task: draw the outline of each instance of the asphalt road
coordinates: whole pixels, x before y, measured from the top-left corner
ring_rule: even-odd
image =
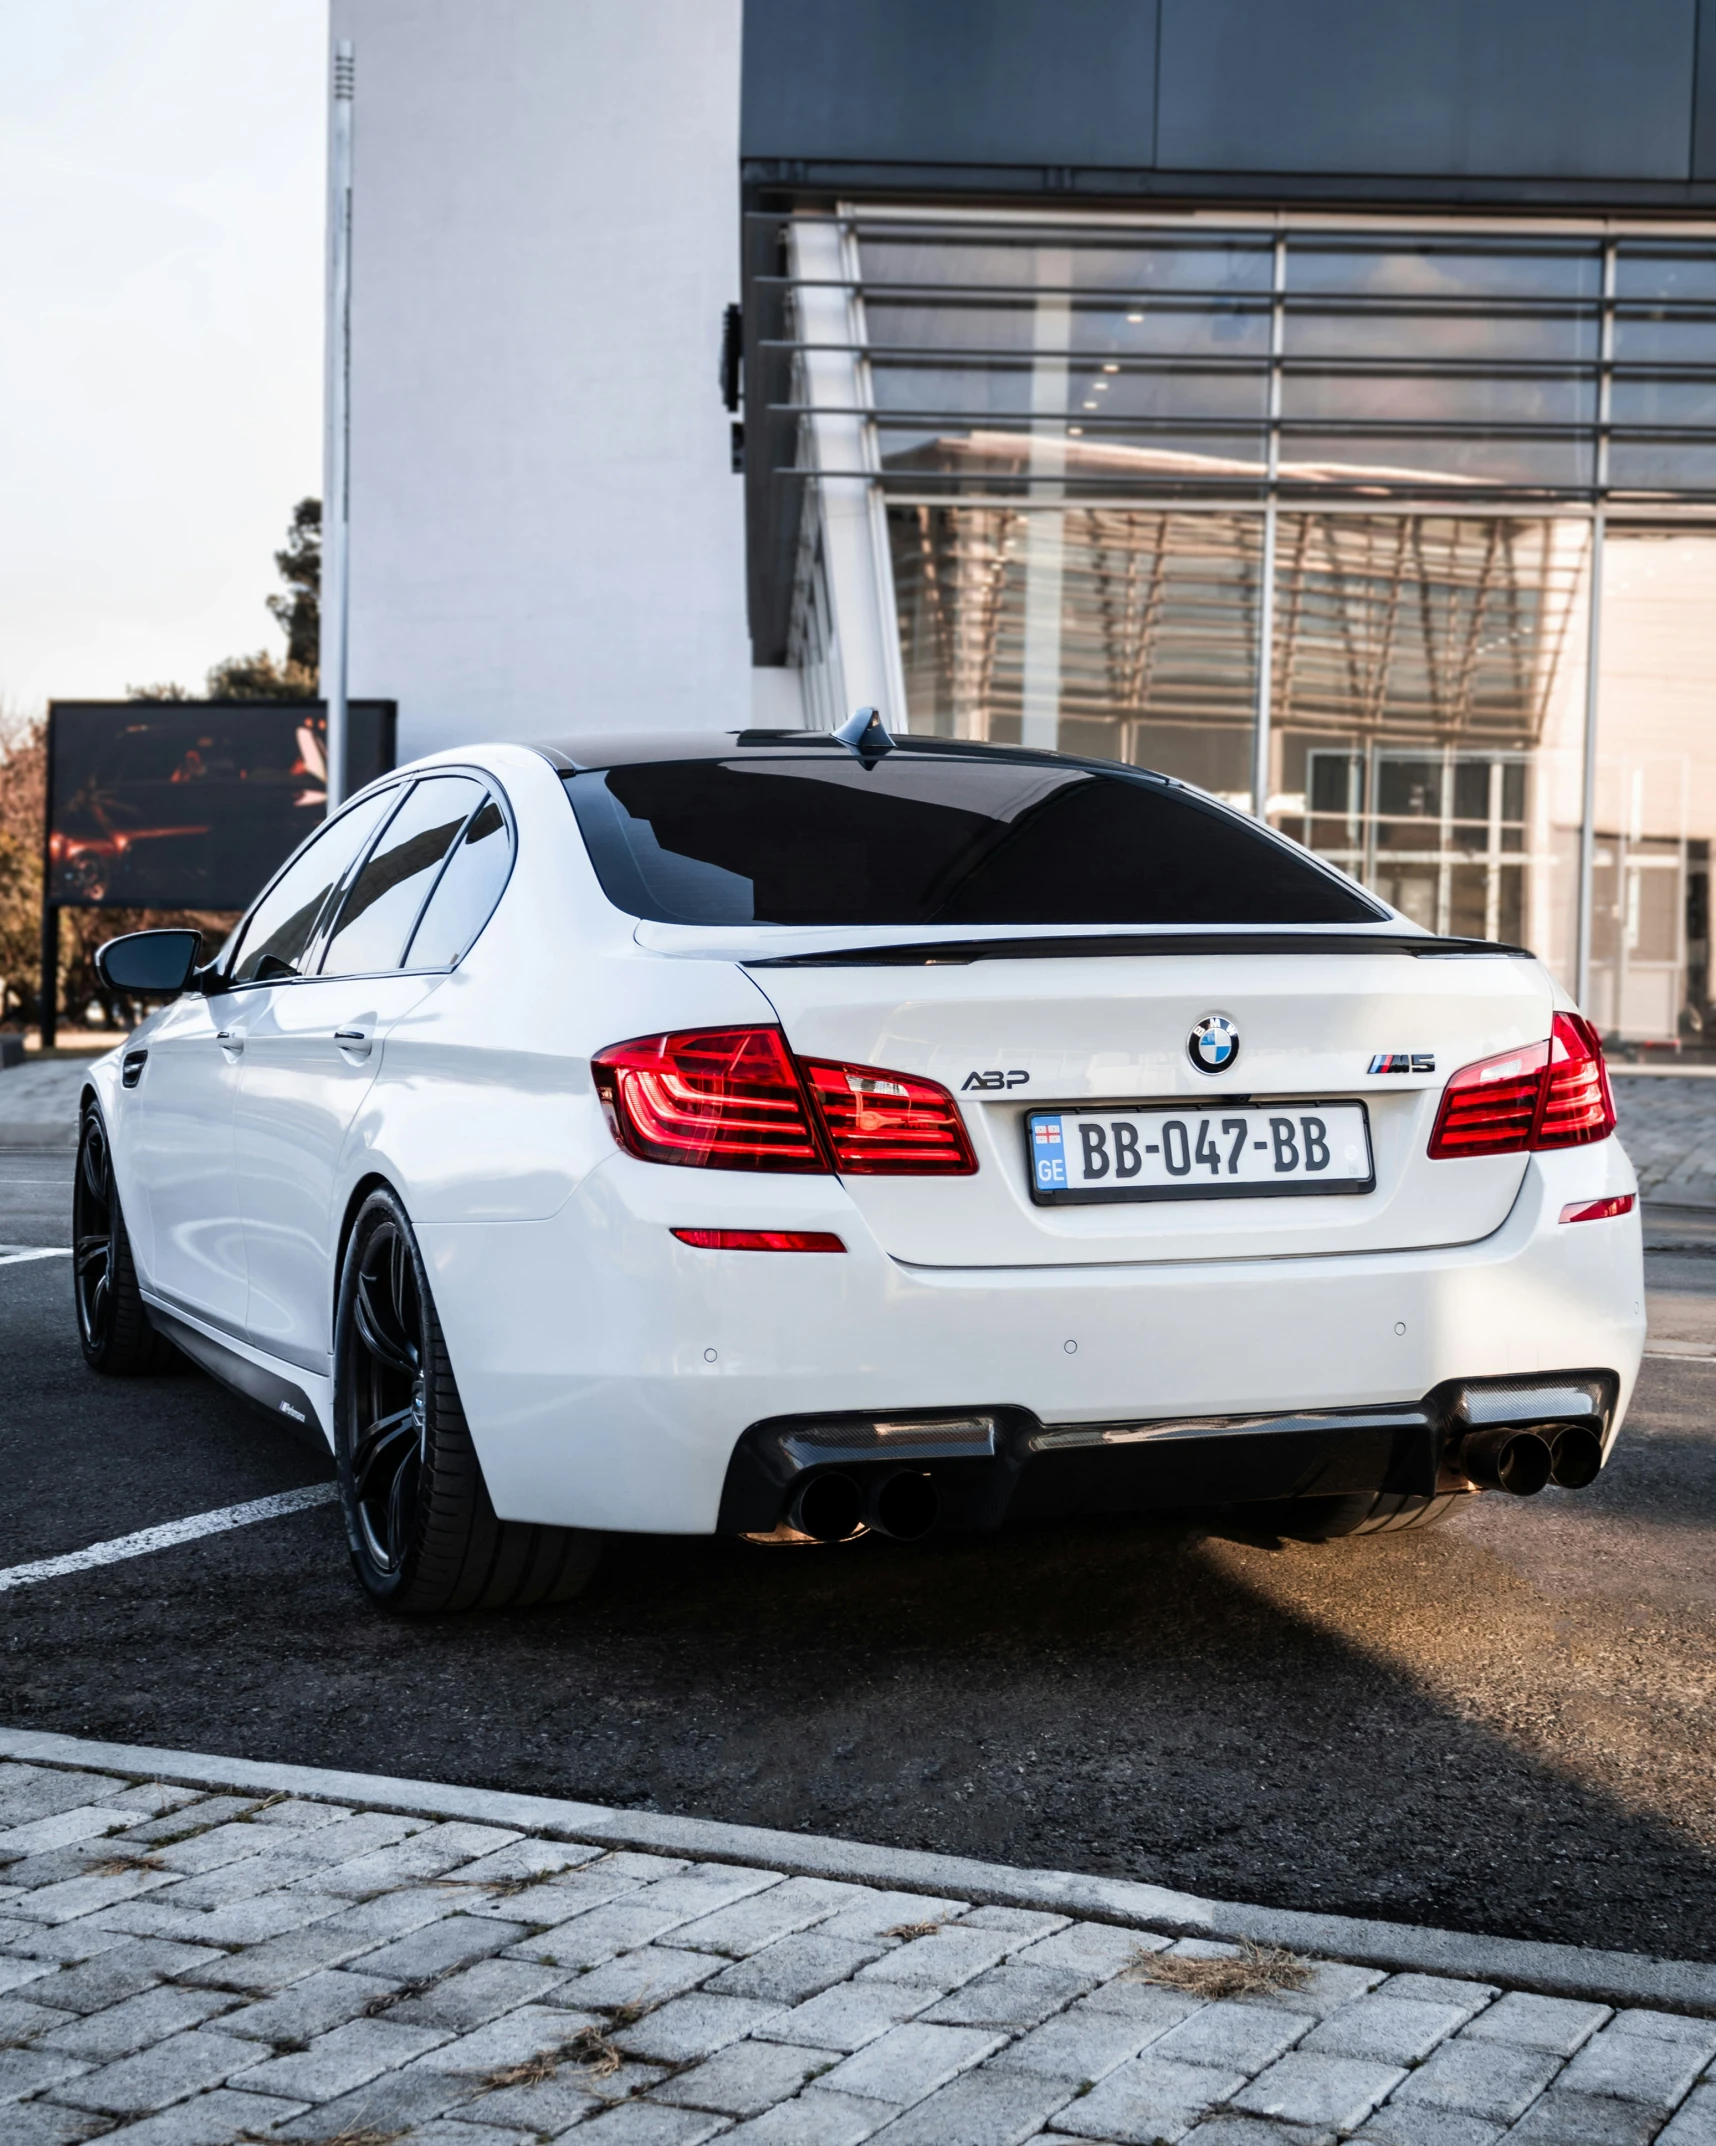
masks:
[[[1651,1358],[1618,1457],[1590,1492],[1476,1500],[1440,1531],[1318,1547],[1239,1539],[1211,1521],[1038,1526],[977,1543],[784,1551],[658,1537],[617,1542],[586,1598],[565,1610],[512,1617],[396,1623],[371,1611],[350,1575],[336,1512],[325,1507],[0,1595],[0,1721],[97,1737],[503,1786],[1140,1878],[1225,1897],[1716,1959],[1716,1360]],[[85,1371],[75,1344],[66,1260],[0,1267],[0,1567],[327,1476],[327,1461],[196,1373],[107,1382]],[[1650,1264],[1654,1331],[1716,1351],[1716,1217],[1662,1222]],[[67,1243],[70,1157],[0,1155],[0,1242]]]

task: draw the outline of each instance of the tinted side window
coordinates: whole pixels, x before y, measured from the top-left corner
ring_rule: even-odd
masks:
[[[267,892],[240,934],[235,959],[229,973],[234,982],[261,981],[297,975],[321,914],[337,884],[385,814],[397,803],[401,791],[392,787],[358,803],[315,834]]]
[[[391,970],[399,965],[409,936],[442,863],[483,793],[481,785],[463,776],[435,776],[419,781],[384,833],[345,895],[321,968],[322,975],[351,975]]]
[[[513,853],[507,823],[496,800],[491,795],[468,823],[443,871],[410,944],[406,964],[411,970],[449,967],[459,960],[486,924],[506,881]]]

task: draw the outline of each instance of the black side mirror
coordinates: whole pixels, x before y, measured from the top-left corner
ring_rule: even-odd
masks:
[[[96,967],[104,983],[117,994],[138,997],[179,995],[189,983],[201,949],[201,933],[190,929],[159,929],[126,934],[104,943],[95,955]]]

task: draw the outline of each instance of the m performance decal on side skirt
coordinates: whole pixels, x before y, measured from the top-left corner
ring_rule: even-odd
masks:
[[[145,1307],[152,1325],[220,1383],[273,1416],[281,1416],[310,1431],[310,1442],[320,1448],[324,1441],[320,1423],[310,1399],[300,1387],[275,1372],[257,1364],[151,1299]]]

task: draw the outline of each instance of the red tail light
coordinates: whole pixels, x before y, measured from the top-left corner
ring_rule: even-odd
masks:
[[[1615,1128],[1616,1118],[1600,1041],[1594,1027],[1580,1015],[1556,1014],[1550,1039],[1461,1068],[1448,1080],[1428,1149],[1433,1159],[1567,1147],[1605,1139]]]
[[[614,1046],[592,1059],[592,1073],[617,1139],[631,1154],[648,1161],[730,1169],[825,1172],[829,1166],[811,1119],[799,1077],[777,1028],[755,1027],[661,1035]]]
[[[592,1059],[593,1076],[617,1139],[628,1152],[645,1160],[695,1166],[776,1171],[839,1171],[845,1174],[971,1174],[978,1166],[954,1097],[937,1083],[888,1070],[815,1061],[796,1066],[778,1029],[758,1027],[655,1036],[611,1047]]]
[[[971,1174],[977,1162],[953,1096],[936,1082],[873,1068],[807,1060],[804,1068],[839,1171],[849,1174]]]
[[[1537,1115],[1550,1048],[1545,1041],[1455,1071],[1446,1086],[1429,1148],[1431,1158],[1526,1151]]]
[[[1554,1019],[1543,1107],[1532,1141],[1533,1148],[1542,1149],[1584,1144],[1608,1137],[1616,1129],[1616,1115],[1600,1039],[1592,1024],[1579,1015],[1558,1014]]]

